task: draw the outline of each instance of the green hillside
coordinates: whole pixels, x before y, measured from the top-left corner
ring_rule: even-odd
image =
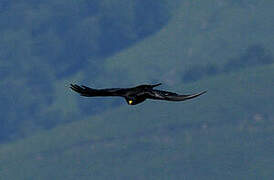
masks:
[[[199,0],[195,1],[187,0],[181,2],[180,6],[173,12],[173,17],[166,26],[165,26],[157,33],[136,44],[136,45],[109,58],[105,64],[105,70],[110,73],[111,80],[105,80],[105,85],[113,83],[142,82],[149,80],[163,80],[167,83],[172,84],[179,83],[178,74],[197,64],[201,65],[210,63],[215,64],[222,64],[242,54],[250,45],[259,44],[273,51],[274,47],[273,42],[274,13],[273,12],[274,2],[266,1],[225,1],[213,0],[207,1]],[[117,74],[123,74],[123,79],[120,78]]]
[[[197,92],[208,88],[208,93],[194,100],[177,103],[149,101],[133,107],[125,105],[102,114],[45,131],[28,138],[8,144],[0,145],[0,179],[26,179],[30,180],[45,179],[270,179],[274,176],[273,171],[274,133],[274,115],[273,111],[274,103],[273,87],[274,83],[274,65],[246,69],[236,73],[228,73],[196,82],[186,86],[182,85],[176,88],[176,92]]]
[[[59,125],[104,112],[122,105],[122,101],[111,99],[102,103],[98,100],[88,101],[81,99],[67,89],[70,83],[85,84],[96,88],[113,87],[126,87],[140,83],[163,83],[163,88],[171,88],[201,79],[208,79],[208,69],[212,75],[219,75],[224,72],[223,65],[233,65],[231,70],[240,70],[252,66],[266,64],[261,62],[274,62],[273,53],[274,1],[264,0],[209,0],[205,1],[201,0],[154,0],[132,1],[118,0],[114,1],[106,0],[52,0],[44,1],[0,0],[0,77],[1,81],[0,102],[0,144],[30,136],[41,130],[50,129]],[[216,69],[222,72],[213,74]],[[252,58],[259,61],[254,64]],[[260,57],[260,51],[265,57]]]
[[[131,1],[127,3],[123,0],[115,1],[60,1],[40,2],[36,5],[29,1],[12,2],[5,0],[0,6],[4,13],[0,14],[2,21],[3,32],[0,59],[5,60],[0,63],[2,108],[0,126],[0,139],[9,139],[8,143],[0,143],[0,180],[36,180],[43,179],[47,180],[124,179],[168,179],[218,179],[273,179],[274,175],[274,110],[274,48],[273,39],[274,15],[273,11],[274,1],[260,0],[229,0],[225,1],[215,0],[178,0],[172,1],[162,0],[155,4],[153,0],[146,1]],[[118,98],[84,99],[68,89],[70,83],[82,84],[96,88],[113,87],[123,87],[151,82],[164,83],[159,88],[186,94],[209,90],[206,94],[190,101],[180,102],[147,101],[136,106],[128,106],[125,101]],[[98,10],[93,11],[88,8],[93,7],[94,3]],[[150,11],[153,6],[154,12]]]

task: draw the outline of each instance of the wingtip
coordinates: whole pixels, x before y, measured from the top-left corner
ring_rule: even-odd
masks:
[[[68,87],[72,89],[74,86],[74,84],[70,84],[70,87]]]
[[[71,89],[74,91],[79,92],[82,88],[76,84],[69,84],[71,85],[70,88]]]
[[[77,85],[75,84],[70,84],[70,88],[75,87]]]
[[[76,84],[72,84],[71,82],[70,87],[76,87],[78,85]]]
[[[205,90],[201,92],[200,91],[199,95],[203,95],[203,94],[207,93],[207,90]]]
[[[154,87],[152,88],[162,85],[162,83],[158,83],[150,86]]]

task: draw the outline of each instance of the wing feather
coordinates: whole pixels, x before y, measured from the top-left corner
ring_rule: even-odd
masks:
[[[165,91],[157,90],[153,90],[149,92],[148,98],[151,99],[161,100],[174,101],[183,101],[197,97],[207,92],[207,91],[200,92],[200,93],[184,95],[180,95],[176,93]]]
[[[117,88],[103,89],[96,89],[90,88],[86,86],[82,85],[80,86],[72,83],[70,88],[74,91],[78,93],[82,96],[90,97],[101,96],[124,96],[125,92],[125,89],[121,88]]]

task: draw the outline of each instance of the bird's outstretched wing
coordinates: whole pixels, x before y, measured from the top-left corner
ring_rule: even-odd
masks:
[[[101,89],[93,89],[82,85],[80,86],[72,83],[70,88],[78,93],[82,96],[90,97],[101,96],[123,96],[125,95],[126,89],[120,88]]]
[[[157,90],[153,90],[149,92],[148,93],[148,97],[146,98],[151,99],[159,100],[176,101],[183,101],[197,97],[207,92],[207,91],[200,92],[200,93],[184,95],[180,95],[176,93],[165,91]]]

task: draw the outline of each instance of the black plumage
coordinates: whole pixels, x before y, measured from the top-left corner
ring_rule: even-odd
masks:
[[[197,97],[207,92],[205,91],[195,94],[181,95],[176,93],[154,89],[154,87],[161,85],[161,83],[157,83],[159,84],[149,85],[140,85],[135,87],[129,88],[116,88],[100,89],[96,89],[90,88],[86,86],[80,86],[72,83],[70,88],[78,93],[83,96],[89,97],[104,96],[115,96],[124,97],[129,105],[135,105],[140,103],[146,100],[147,99],[159,100],[174,101],[183,101]]]

